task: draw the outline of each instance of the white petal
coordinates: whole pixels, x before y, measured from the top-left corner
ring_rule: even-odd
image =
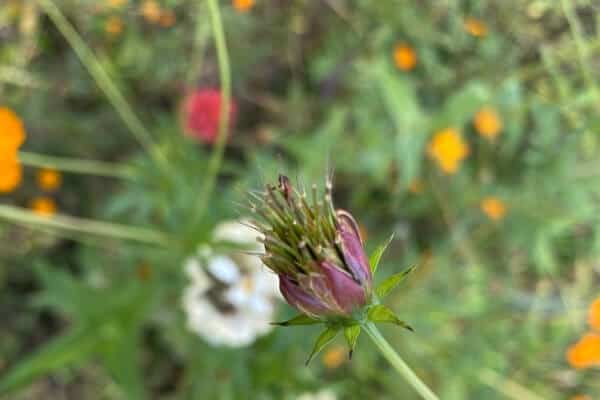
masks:
[[[219,280],[223,283],[232,284],[236,282],[240,279],[240,274],[239,267],[235,264],[231,258],[224,256],[217,256],[209,260],[207,268],[210,273]]]
[[[266,298],[261,296],[255,295],[248,300],[246,307],[247,310],[255,314],[262,315],[269,314],[273,311],[273,306],[270,300]]]
[[[210,279],[196,258],[190,258],[185,262],[184,267],[186,274],[192,280],[192,284],[203,291],[207,290],[210,287],[211,283]]]
[[[233,221],[227,221],[218,225],[213,233],[213,237],[217,240],[227,241],[245,245],[252,245],[256,244],[257,248],[260,248],[259,243],[257,239],[260,235],[260,233],[253,229],[237,221],[231,220]],[[247,221],[243,221],[244,223],[248,223]]]
[[[225,292],[224,297],[225,299],[237,308],[244,307],[249,300],[252,296],[252,293],[248,292],[243,286],[239,284],[230,288]]]
[[[276,274],[267,269],[264,266],[261,270],[256,272],[252,274],[255,288],[256,286],[256,291],[266,296],[279,298],[281,297],[279,289],[279,280]]]

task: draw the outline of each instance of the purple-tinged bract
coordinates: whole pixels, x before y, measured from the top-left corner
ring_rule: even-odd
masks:
[[[357,224],[351,214],[343,210],[335,210],[332,201],[332,187],[330,182],[326,182],[324,194],[320,194],[316,185],[312,185],[310,197],[305,191],[294,188],[287,177],[280,175],[278,185],[266,185],[264,192],[254,193],[251,208],[256,215],[255,224],[257,228],[264,236],[265,253],[262,257],[263,263],[279,276],[281,292],[289,304],[311,317],[321,319],[332,317],[349,317],[355,311],[370,303],[372,288],[372,276]]]

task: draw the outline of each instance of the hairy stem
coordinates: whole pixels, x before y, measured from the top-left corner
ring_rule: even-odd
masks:
[[[375,325],[370,322],[363,324],[363,328],[378,348],[381,353],[390,363],[399,374],[406,379],[411,386],[420,394],[423,399],[428,400],[440,400],[431,390],[412,370],[404,361],[381,334]]]

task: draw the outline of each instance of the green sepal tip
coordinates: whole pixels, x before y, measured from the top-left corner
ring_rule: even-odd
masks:
[[[317,319],[313,318],[304,314],[300,314],[288,320],[279,322],[271,322],[271,325],[275,325],[284,327],[288,326],[301,325],[311,325],[321,323],[324,321]]]
[[[376,294],[380,300],[381,299],[388,295],[399,283],[403,281],[405,277],[413,271],[417,266],[412,266],[408,268],[385,279],[376,289]]]
[[[344,329],[344,335],[349,347],[349,359],[351,359],[359,336],[361,332],[361,328],[359,324],[355,325],[349,326]]]
[[[367,317],[371,321],[377,323],[391,323],[402,327],[413,332],[415,330],[405,322],[399,319],[391,309],[384,305],[380,304],[372,307],[368,310]]]
[[[307,360],[305,364],[307,367],[312,360],[324,347],[332,341],[340,330],[340,326],[329,326],[320,334],[315,343],[313,347],[312,351]]]
[[[385,251],[394,238],[393,232],[388,239],[374,250],[369,259],[369,263],[371,268],[371,273],[375,274],[382,256]]]

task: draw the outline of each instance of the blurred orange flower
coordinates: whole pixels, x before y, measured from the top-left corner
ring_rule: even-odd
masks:
[[[484,214],[489,218],[496,221],[502,219],[506,212],[506,207],[503,201],[495,197],[486,197],[480,202],[480,207]]]
[[[158,23],[162,15],[162,11],[160,5],[154,0],[144,0],[140,7],[140,12],[146,21],[153,23]]]
[[[25,140],[25,132],[23,124],[21,120],[12,110],[5,107],[0,107],[0,158],[14,158],[15,153]]]
[[[502,122],[499,115],[493,108],[487,107],[482,107],[476,114],[474,118],[474,125],[478,133],[482,136],[492,140],[499,135],[502,129]]]
[[[7,158],[0,160],[0,193],[8,193],[14,191],[18,187],[22,180],[22,168],[20,163],[16,158]]]
[[[571,397],[570,400],[593,400],[590,396],[581,394],[579,394]]]
[[[590,307],[588,321],[590,326],[600,332],[600,297],[597,298],[597,299],[593,301]]]
[[[395,46],[394,53],[394,60],[397,68],[403,71],[408,71],[413,70],[417,63],[417,56],[415,50],[410,46],[405,43],[400,43]]]
[[[176,21],[176,17],[174,12],[171,10],[163,10],[159,18],[159,25],[166,28],[166,27],[170,27],[174,25]]]
[[[345,361],[347,353],[346,349],[343,346],[337,345],[333,346],[324,353],[322,360],[324,365],[329,369],[336,369]]]
[[[38,171],[36,176],[38,185],[42,190],[49,191],[53,191],[59,188],[62,182],[62,177],[61,173],[53,169],[46,168]]]
[[[414,194],[418,194],[422,192],[423,190],[423,185],[422,181],[416,179],[412,181],[411,182],[409,186],[409,191]]]
[[[46,197],[35,197],[30,203],[30,207],[32,211],[39,215],[44,216],[51,216],[56,213],[57,207],[53,199]]]
[[[128,0],[107,0],[107,5],[111,8],[119,8],[123,6],[127,3],[128,3]]]
[[[572,367],[580,369],[595,366],[600,366],[600,334],[596,333],[587,333],[576,343],[569,347],[566,354],[567,360]]]
[[[255,4],[255,0],[233,0],[233,7],[239,12],[248,12]]]
[[[116,36],[120,35],[123,31],[124,27],[124,24],[121,18],[117,16],[111,16],[106,20],[105,27],[105,31],[112,36]]]
[[[137,278],[141,281],[147,281],[151,279],[152,277],[152,269],[150,265],[145,263],[140,263],[136,268],[136,274]]]
[[[482,21],[472,17],[467,17],[464,22],[464,29],[471,35],[475,37],[485,37],[488,31],[487,26]]]
[[[461,162],[469,155],[469,147],[463,140],[458,130],[451,128],[446,128],[435,133],[434,138],[429,142],[428,151],[429,156],[435,160],[442,171],[447,174],[454,174],[458,169]]]

